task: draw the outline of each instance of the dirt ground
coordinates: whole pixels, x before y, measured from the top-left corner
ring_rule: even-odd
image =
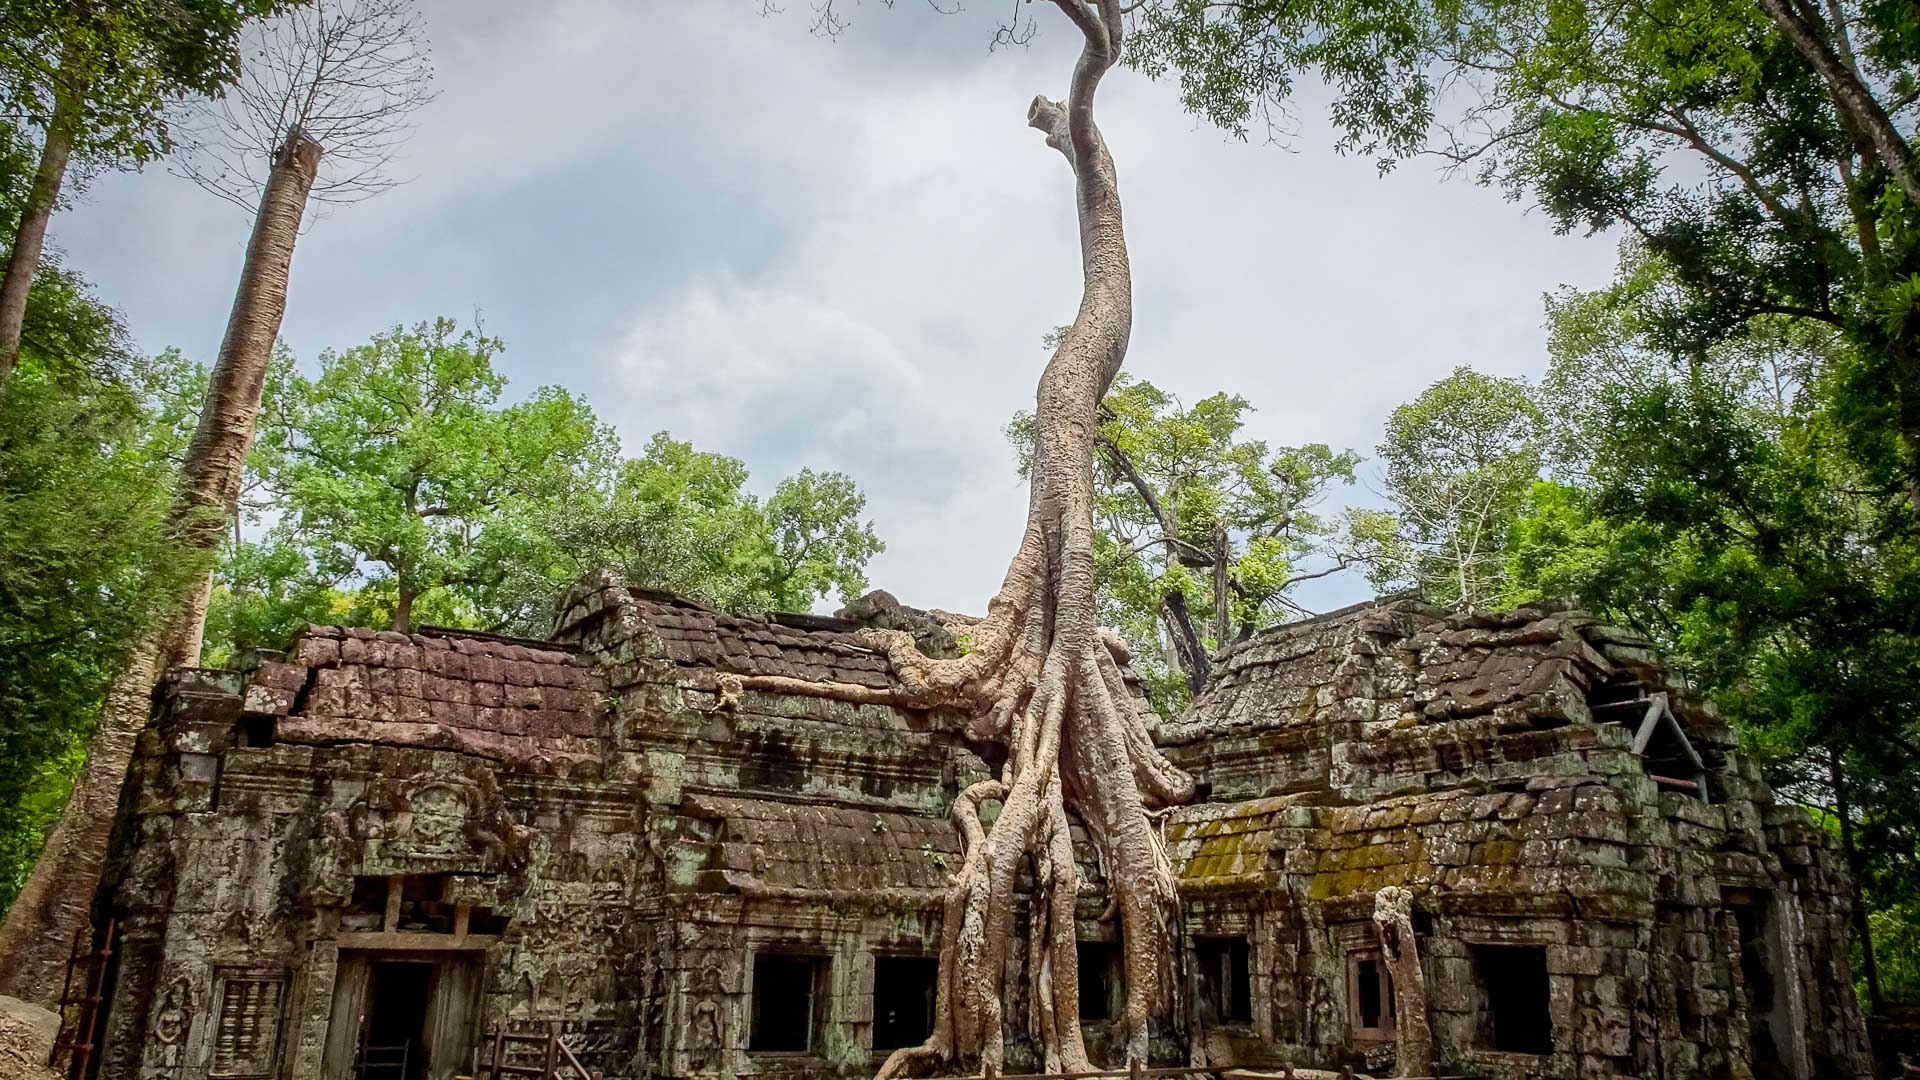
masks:
[[[54,1013],[10,997],[0,996],[0,1080],[60,1080],[60,1075],[45,1065],[58,1031],[60,1021]]]

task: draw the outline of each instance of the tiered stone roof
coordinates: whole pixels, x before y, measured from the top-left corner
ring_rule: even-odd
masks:
[[[591,640],[611,634],[632,635],[619,624],[641,625],[664,646],[660,658],[682,668],[739,675],[777,676],[823,683],[842,683],[878,689],[894,686],[885,657],[860,643],[854,633],[860,626],[850,621],[796,613],[769,613],[761,618],[719,612],[697,602],[669,594],[629,587],[605,573],[578,583],[562,601],[555,636],[559,640]]]
[[[733,797],[690,791],[680,807],[689,818],[718,822],[719,832],[711,847],[707,868],[715,879],[701,884],[756,894],[781,891],[852,891],[919,890],[938,895],[950,869],[959,865],[959,845],[955,830],[944,818],[885,810]]]
[[[243,696],[244,712],[275,717],[276,741],[313,744],[360,742],[454,750],[503,761],[591,756],[595,742],[607,736],[606,680],[570,647],[471,632],[430,628],[411,634],[354,627],[309,625],[295,638],[284,661],[265,662],[252,673]]]

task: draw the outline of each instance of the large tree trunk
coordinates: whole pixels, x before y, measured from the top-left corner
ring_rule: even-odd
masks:
[[[119,679],[109,689],[98,726],[89,743],[87,758],[63,811],[47,838],[32,871],[0,927],[0,994],[53,1007],[76,928],[88,925],[97,882],[135,742],[149,713],[160,648],[157,633],[137,643]]]
[[[211,570],[179,598],[169,627],[139,643],[109,692],[75,788],[0,931],[0,992],[32,1001],[47,1002],[57,993],[60,970],[73,933],[88,920],[118,803],[138,734],[148,719],[155,680],[168,669],[197,660]],[[218,545],[239,490],[245,453],[252,437],[267,362],[285,308],[288,272],[295,238],[320,157],[320,146],[297,132],[287,139],[276,159],[259,210],[228,329],[185,465],[173,523],[185,547],[203,552]]]
[[[1412,919],[1413,893],[1398,886],[1387,886],[1377,891],[1374,917],[1393,982],[1396,1020],[1396,1073],[1402,1077],[1429,1077],[1436,1074],[1434,1048],[1425,978]]]
[[[1092,462],[1100,402],[1124,360],[1131,327],[1131,284],[1115,169],[1092,114],[1096,86],[1122,52],[1122,19],[1119,0],[1054,0],[1085,37],[1066,104],[1036,97],[1028,118],[1071,163],[1075,179],[1084,279],[1081,308],[1041,377],[1037,396],[1028,524],[1018,552],[984,620],[967,627],[974,649],[961,659],[931,660],[898,630],[866,632],[889,656],[908,702],[963,709],[970,736],[1006,748],[1000,779],[974,786],[953,808],[967,848],[947,902],[934,1033],[925,1045],[894,1052],[880,1070],[892,1077],[913,1063],[971,1061],[999,1071],[1005,1056],[1005,973],[1016,883],[1030,859],[1033,866],[1029,934],[1033,1034],[1048,1072],[1089,1068],[1078,1020],[1075,919],[1078,879],[1069,833],[1069,813],[1081,822],[1098,851],[1122,930],[1126,1002],[1118,1030],[1127,1060],[1146,1060],[1149,1018],[1166,1009],[1172,962],[1171,927],[1177,901],[1173,872],[1151,812],[1192,797],[1193,782],[1161,757],[1121,678],[1124,646],[1098,627],[1093,562]],[[991,828],[980,825],[978,803],[1002,802]]]
[[[286,308],[291,261],[307,201],[315,181],[322,148],[296,129],[281,145],[262,195],[226,329],[199,420],[183,466],[180,511],[188,544],[207,549],[219,546],[237,512],[246,455],[253,439],[266,373]],[[211,569],[198,582],[176,617],[163,660],[163,670],[198,663],[213,582]]]
[[[75,96],[57,84],[54,97],[55,108],[48,122],[38,167],[22,211],[4,273],[0,280],[0,392],[17,366],[28,298],[33,278],[40,264],[49,220],[57,203],[72,147],[79,109]]]

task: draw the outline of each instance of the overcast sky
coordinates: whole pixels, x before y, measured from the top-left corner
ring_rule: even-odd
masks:
[[[1023,121],[1034,93],[1062,96],[1077,42],[1049,9],[1030,48],[988,52],[999,2],[945,18],[906,2],[891,11],[869,2],[838,41],[809,36],[807,0],[765,19],[756,0],[678,2],[451,0],[425,5],[441,96],[424,110],[397,171],[411,182],[367,203],[329,212],[300,240],[283,337],[305,362],[399,322],[478,313],[508,346],[503,365],[518,394],[554,382],[583,394],[634,450],[658,429],[746,460],[762,492],[800,466],[847,471],[860,482],[886,550],[869,578],[912,604],[979,611],[1016,546],[1026,500],[999,429],[1013,410],[1031,404],[1046,330],[1072,319],[1079,278],[1069,170]],[[1379,179],[1368,161],[1337,156],[1310,91],[1287,146],[1236,142],[1180,113],[1171,88],[1119,70],[1101,89],[1100,122],[1118,163],[1135,271],[1136,317],[1128,370],[1192,400],[1226,388],[1254,402],[1250,434],[1280,445],[1322,441],[1371,453],[1389,411],[1459,365],[1530,377],[1544,368],[1541,294],[1562,284],[1598,286],[1614,263],[1610,240],[1556,237],[1539,214],[1420,162]],[[249,218],[160,169],[101,179],[52,225],[52,243],[124,313],[140,345],[211,360],[226,319]],[[1364,581],[1330,579],[1302,597],[1319,610],[1364,597]]]

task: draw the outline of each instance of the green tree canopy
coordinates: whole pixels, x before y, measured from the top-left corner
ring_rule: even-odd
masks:
[[[226,663],[249,649],[278,647],[307,621],[400,626],[425,622],[539,636],[550,631],[553,601],[569,582],[594,568],[615,567],[635,585],[673,591],[733,610],[806,609],[835,592],[847,599],[865,589],[864,566],[883,546],[863,515],[866,500],[850,477],[802,468],[763,498],[750,492],[745,464],[658,433],[639,457],[622,459],[617,438],[584,403],[558,387],[543,387],[518,403],[502,404],[508,381],[494,368],[502,343],[444,320],[388,331],[362,346],[321,356],[317,378],[302,375],[285,352],[277,356],[263,400],[262,438],[251,455],[243,515],[265,534],[226,545],[208,623],[209,661]],[[206,371],[172,358],[170,400],[194,400]],[[192,429],[188,413],[171,421],[176,440]]]
[[[60,808],[110,682],[127,647],[165,615],[161,604],[201,563],[175,557],[166,521],[173,489],[173,431],[152,419],[161,403],[149,399],[149,388],[161,384],[150,367],[132,358],[119,321],[76,274],[44,265],[36,278],[25,322],[20,367],[0,405],[0,911],[10,903],[39,849],[43,832]]]
[[[781,481],[764,501],[747,490],[748,470],[739,459],[702,451],[661,431],[653,436],[641,456],[621,462],[608,499],[596,512],[553,523],[561,548],[575,552],[578,571],[605,565],[619,570],[634,584],[680,593],[733,611],[804,610],[834,593],[847,600],[865,590],[864,566],[885,547],[863,515],[866,498],[845,474],[804,470]]]
[[[49,123],[62,95],[74,99],[74,150],[83,159],[97,164],[147,163],[173,148],[169,110],[183,98],[194,95],[217,96],[241,75],[240,35],[249,20],[291,5],[288,0],[89,0],[55,3],[40,0],[3,0],[0,9],[0,99],[9,115],[28,117],[37,128]]]
[[[1095,466],[1096,562],[1103,621],[1126,637],[1158,707],[1177,711],[1206,681],[1209,654],[1235,638],[1298,609],[1288,595],[1300,582],[1342,570],[1358,559],[1345,531],[1313,510],[1334,484],[1351,482],[1358,455],[1319,444],[1276,448],[1241,436],[1252,405],[1242,397],[1217,392],[1189,406],[1156,385],[1121,374],[1104,400]],[[1023,411],[1006,428],[1025,470],[1033,417]]]
[[[1504,596],[1508,535],[1542,466],[1547,423],[1529,387],[1520,380],[1488,376],[1462,366],[1392,413],[1378,451],[1385,466],[1385,493],[1394,506],[1397,528],[1384,541],[1374,572],[1377,584],[1410,583],[1437,604],[1474,607],[1500,602]]]
[[[367,344],[321,356],[317,379],[292,372],[275,391],[275,412],[264,433],[265,475],[285,514],[276,539],[295,538],[321,576],[334,582],[356,579],[362,603],[397,629],[407,629],[422,599],[449,603],[435,614],[470,621],[501,608],[500,590],[523,564],[548,565],[556,555],[531,524],[558,506],[591,506],[618,451],[614,437],[585,404],[558,387],[543,387],[518,404],[498,404],[507,380],[493,368],[501,342],[443,319],[382,333]]]
[[[1855,936],[1869,942],[1870,911],[1911,910],[1920,892],[1920,588],[1920,530],[1902,494],[1877,485],[1839,416],[1851,346],[1840,332],[1779,315],[1757,316],[1745,332],[1702,352],[1661,317],[1673,273],[1660,259],[1633,256],[1611,289],[1589,294],[1564,293],[1550,304],[1552,365],[1544,390],[1556,419],[1554,480],[1535,485],[1507,549],[1515,597],[1566,596],[1651,636],[1727,712],[1765,764],[1776,789],[1825,813],[1834,822],[1868,903],[1858,913]],[[1871,997],[1884,997],[1869,951],[1863,968]],[[1913,970],[1914,956],[1897,954],[1892,970]]]
[[[1154,74],[1177,75],[1190,109],[1235,131],[1265,110],[1284,107],[1298,74],[1317,70],[1334,88],[1333,118],[1343,147],[1382,154],[1382,165],[1425,151],[1541,207],[1557,230],[1620,230],[1667,264],[1669,296],[1644,316],[1664,322],[1669,340],[1701,354],[1748,333],[1756,315],[1779,315],[1837,330],[1853,345],[1835,361],[1833,415],[1870,483],[1906,486],[1920,515],[1920,321],[1911,317],[1920,294],[1920,187],[1902,131],[1913,127],[1920,98],[1914,72],[1920,15],[1908,4],[1835,2],[1824,7],[1769,0],[1746,4],[1677,0],[1622,6],[1530,0],[1413,0],[1390,3],[1151,0],[1140,9],[1132,60]]]

